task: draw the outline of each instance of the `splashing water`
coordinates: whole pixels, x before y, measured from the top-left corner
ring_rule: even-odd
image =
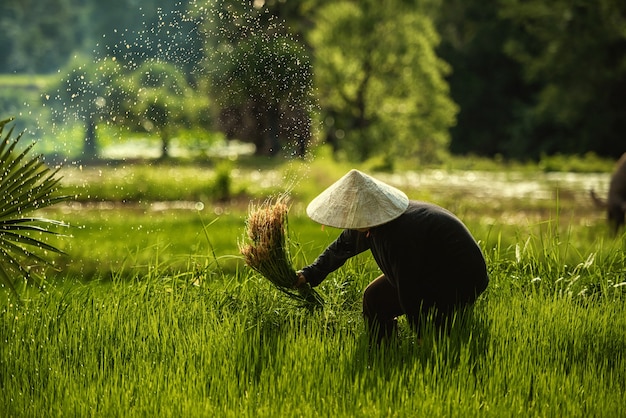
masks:
[[[51,132],[46,134],[45,151],[57,158],[87,160],[99,157],[121,159],[135,156],[156,158],[160,155],[180,156],[194,153],[209,154],[225,148],[219,144],[252,144],[256,153],[279,156],[290,161],[298,158],[309,162],[313,156],[308,152],[315,130],[312,115],[317,110],[312,91],[312,69],[306,49],[280,20],[269,12],[263,1],[248,3],[201,2],[193,0],[187,3],[180,2],[170,11],[159,9],[153,22],[146,19],[141,30],[134,31],[121,27],[108,37],[104,35],[93,52],[94,57],[75,57],[71,67],[56,90],[44,93],[44,105],[51,113]],[[307,174],[301,167],[293,170],[285,182],[289,191]],[[188,113],[193,106],[198,107],[191,118]]]

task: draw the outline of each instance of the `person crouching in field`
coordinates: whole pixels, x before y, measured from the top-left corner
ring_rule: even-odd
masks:
[[[350,258],[369,249],[383,274],[368,284],[363,295],[363,316],[372,341],[378,344],[396,333],[398,316],[405,315],[414,329],[419,332],[420,322],[432,315],[435,326],[445,328],[450,325],[452,314],[472,304],[480,294],[486,290],[489,281],[484,256],[468,229],[455,215],[445,209],[430,203],[409,200],[405,193],[366,174],[353,169],[311,201],[306,210],[309,217],[320,224],[344,229],[337,239],[327,247],[315,261],[298,272],[297,287],[307,282],[316,287],[332,272],[338,269]]]

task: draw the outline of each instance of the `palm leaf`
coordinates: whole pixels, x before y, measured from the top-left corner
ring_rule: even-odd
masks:
[[[37,258],[41,259],[41,257],[34,255],[26,260],[22,257],[0,247],[0,258],[9,262],[3,268],[4,275],[10,283],[9,288],[19,299],[19,295],[16,289],[17,289],[20,282],[19,279],[21,277],[26,284],[33,285],[41,289],[42,289],[45,282],[45,278],[37,272],[37,268],[42,266],[35,263]],[[31,253],[18,247],[27,256]],[[31,261],[27,265],[27,261]],[[16,275],[18,279],[15,279]]]
[[[1,282],[3,287],[4,286],[8,287],[9,291],[16,295],[18,294],[16,289],[11,278],[12,277],[4,268],[3,264],[1,262],[0,264],[0,284]],[[0,253],[0,257],[5,257],[1,254],[1,250]]]
[[[32,212],[72,198],[57,194],[61,178],[56,177],[60,168],[52,169],[45,165],[39,155],[32,157],[28,155],[32,150],[34,143],[19,151],[17,146],[22,134],[11,140],[13,127],[3,136],[4,128],[12,119],[0,121],[0,192],[2,196],[0,203],[0,284],[17,296],[20,283],[24,282],[41,286],[45,283],[45,270],[55,265],[45,257],[49,253],[63,254],[63,251],[39,238],[44,235],[55,236],[61,235],[51,228],[68,225],[61,222],[40,217],[25,216]]]
[[[25,225],[18,228],[11,228],[16,230],[19,232],[9,232],[9,229],[1,229],[5,243],[17,243],[38,248],[45,251],[48,251],[60,254],[65,254],[63,251],[42,241],[33,238],[22,234],[26,231],[31,231],[42,232],[51,234],[60,235],[44,228]]]

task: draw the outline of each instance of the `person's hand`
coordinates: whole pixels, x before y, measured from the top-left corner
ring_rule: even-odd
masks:
[[[307,282],[306,277],[301,273],[303,272],[299,271],[295,274],[297,274],[297,279],[294,285],[294,288],[298,288],[302,286]]]

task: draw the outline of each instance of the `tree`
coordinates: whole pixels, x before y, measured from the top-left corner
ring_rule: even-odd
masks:
[[[529,130],[526,140],[528,152],[541,153],[569,152],[578,153],[592,151],[617,157],[623,152],[623,134],[626,130],[626,33],[626,3],[618,0],[601,0],[595,3],[582,0],[557,0],[549,2],[541,0],[500,0],[500,16],[516,28],[516,35],[509,38],[505,46],[506,52],[523,66],[526,80],[539,86],[539,92],[532,107],[525,113]]]
[[[303,155],[310,136],[310,115],[312,103],[312,81],[311,68],[307,52],[302,44],[290,36],[285,26],[264,7],[254,7],[253,2],[214,1],[208,9],[203,26],[206,36],[205,50],[209,51],[205,65],[211,84],[210,88],[213,101],[218,107],[220,128],[230,137],[254,143],[258,155],[275,155],[288,144],[295,144],[296,154]]]
[[[44,95],[45,102],[53,107],[53,118],[57,121],[64,123],[82,123],[85,132],[83,145],[82,160],[93,160],[98,158],[97,125],[102,122],[114,120],[117,116],[121,114],[120,105],[126,93],[118,82],[123,78],[125,69],[114,59],[105,59],[94,63],[90,58],[79,56],[74,59],[69,66],[68,75],[60,79],[51,89],[53,93]]]
[[[55,71],[66,63],[67,59],[79,44],[81,35],[80,15],[83,10],[78,0],[48,0],[44,1],[30,0],[3,0],[0,4],[0,73],[50,73]]]
[[[81,158],[87,161],[97,159],[99,148],[97,140],[97,127],[99,123],[112,120],[120,114],[119,106],[125,93],[117,81],[123,77],[124,68],[114,59],[105,59],[95,63],[89,57],[77,56],[68,67],[67,75],[59,79],[57,83],[50,87],[50,93],[44,94],[44,103],[52,106],[53,120],[66,124],[77,123],[82,124],[85,133]]]
[[[499,154],[521,158],[526,150],[523,128],[523,115],[532,102],[536,89],[523,78],[522,65],[504,53],[504,45],[514,33],[510,23],[499,17],[498,3],[475,0],[444,0],[437,15],[437,26],[443,40],[437,49],[439,55],[452,66],[452,71],[447,75],[452,99],[459,105],[457,124],[451,128],[451,153],[471,153],[490,156]]]
[[[198,32],[198,22],[187,10],[188,5],[194,2],[162,0],[110,0],[106,2],[90,1],[89,34],[89,42],[85,43],[99,55],[117,59],[131,69],[147,61],[171,62],[186,74],[192,73],[202,59],[202,38]]]
[[[136,130],[141,127],[145,131],[158,133],[161,140],[162,159],[169,157],[170,140],[182,126],[198,125],[205,118],[204,125],[210,112],[208,100],[204,92],[195,90],[193,86],[188,83],[183,73],[172,63],[156,61],[146,61],[129,74],[123,81],[117,81],[123,85],[124,99],[121,105],[123,116],[116,122]]]
[[[439,39],[431,18],[416,2],[396,0],[382,2],[369,0],[364,2],[342,1],[330,3],[319,10],[315,18],[315,27],[310,34],[309,41],[315,52],[315,83],[322,111],[329,127],[328,141],[353,158],[362,161],[378,154],[384,155],[390,160],[399,156],[416,158],[421,161],[437,161],[447,150],[449,139],[448,129],[455,124],[456,105],[450,100],[444,76],[449,70],[448,65],[436,56],[435,49]]]
[[[162,158],[168,158],[170,140],[184,126],[208,126],[210,119],[209,102],[204,91],[189,83],[183,73],[174,64],[152,60],[143,63],[131,70],[128,65],[122,65],[114,58],[106,58],[94,64],[88,60],[80,59],[73,63],[68,76],[59,81],[54,92],[47,101],[54,109],[53,114],[56,120],[65,123],[82,123],[85,132],[82,155],[83,160],[90,161],[98,158],[99,146],[97,136],[98,125],[104,123],[139,132],[158,133],[162,143]]]

